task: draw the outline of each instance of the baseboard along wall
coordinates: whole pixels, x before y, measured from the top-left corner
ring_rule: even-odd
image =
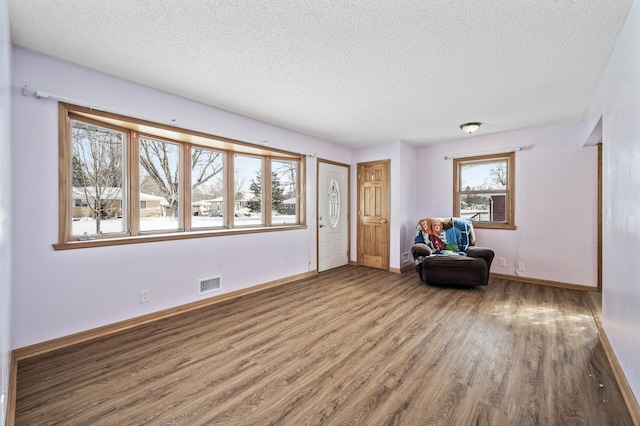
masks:
[[[503,274],[491,272],[489,277],[496,279],[500,279],[523,282],[526,283],[541,285],[556,287],[570,289],[584,291],[597,291],[597,286],[588,286],[577,284],[560,282],[556,281],[546,280],[515,275]]]
[[[612,346],[602,326],[600,314],[589,294],[585,292],[584,296],[591,309],[598,331],[598,338],[604,350],[614,375],[634,424],[640,426],[640,405],[634,394],[618,361]]]

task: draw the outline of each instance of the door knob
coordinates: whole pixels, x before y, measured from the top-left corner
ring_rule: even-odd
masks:
[[[388,223],[387,222],[387,220],[384,219],[379,222],[382,224]]]
[[[326,226],[322,224],[321,224],[318,226],[321,228]]]

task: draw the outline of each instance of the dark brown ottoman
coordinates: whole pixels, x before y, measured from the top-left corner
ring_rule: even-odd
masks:
[[[495,253],[491,249],[470,247],[467,251],[467,256],[455,255],[433,255],[425,257],[422,263],[417,266],[418,272],[421,280],[429,284],[434,285],[479,286],[488,284],[489,269]]]

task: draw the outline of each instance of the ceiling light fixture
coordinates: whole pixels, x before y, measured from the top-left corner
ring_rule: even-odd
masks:
[[[467,123],[460,125],[460,128],[465,132],[469,134],[470,134],[478,130],[482,123],[478,122],[469,122],[471,123]]]

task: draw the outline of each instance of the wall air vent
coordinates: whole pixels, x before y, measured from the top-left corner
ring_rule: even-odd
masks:
[[[198,294],[201,295],[209,293],[220,290],[221,286],[221,276],[214,276],[216,277],[203,278],[199,280],[199,290]]]

